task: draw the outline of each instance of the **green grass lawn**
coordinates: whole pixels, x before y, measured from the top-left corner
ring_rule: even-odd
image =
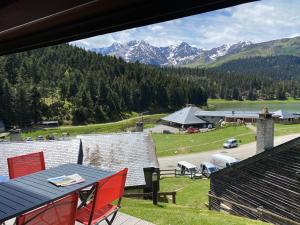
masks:
[[[34,130],[25,131],[22,133],[23,137],[30,137],[35,138],[40,135],[44,136],[48,135],[52,135],[54,133],[59,136],[64,133],[68,133],[72,136],[74,136],[80,134],[103,133],[121,132],[126,130],[131,127],[134,127],[136,122],[142,118],[140,117],[134,117],[128,119],[116,122],[97,124],[92,124],[81,126],[63,126],[55,128],[50,128]],[[162,117],[166,115],[164,114],[156,114],[152,115],[144,115],[143,117],[143,121],[145,125],[145,127],[151,127]]]
[[[284,124],[275,124],[275,136],[280,136],[296,133],[300,133],[300,124],[282,125]]]
[[[209,180],[192,180],[185,177],[179,178],[165,178],[161,180],[161,191],[171,191],[181,189],[181,190],[177,192],[177,201],[176,205],[169,203],[161,203],[157,206],[154,206],[150,200],[139,200],[124,198],[122,210],[124,212],[148,221],[158,225],[232,225],[260,225],[267,224],[262,222],[225,214],[214,211],[209,211],[204,204],[207,202],[207,195],[209,188]]]
[[[167,156],[197,152],[207,151],[222,148],[224,142],[229,138],[235,138],[240,141],[240,144],[244,144],[249,143],[255,141],[255,136],[253,132],[248,128],[243,126],[237,127],[231,127],[223,128],[208,132],[204,133],[188,134],[152,134],[156,147],[158,156]]]

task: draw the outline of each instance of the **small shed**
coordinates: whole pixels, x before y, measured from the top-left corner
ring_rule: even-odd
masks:
[[[161,120],[167,123],[172,126],[180,127],[185,126],[183,127],[188,127],[192,126],[202,128],[207,128],[210,123],[211,125],[211,123],[207,121],[197,117],[195,114],[197,112],[202,110],[198,107],[194,106],[188,106],[184,108],[169,115],[165,117],[161,118]]]
[[[214,173],[211,176],[211,187],[210,191],[209,208],[217,210],[225,210],[232,214],[257,219],[276,224],[280,224],[284,225],[300,223],[300,213],[299,209],[300,195],[300,137],[265,151],[231,166]]]

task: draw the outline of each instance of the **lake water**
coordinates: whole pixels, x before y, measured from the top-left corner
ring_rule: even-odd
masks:
[[[275,111],[280,109],[291,112],[300,113],[300,103],[272,103],[268,104],[264,103],[219,103],[214,103],[212,104],[216,106],[215,110],[226,111],[233,111],[231,110],[238,111],[261,111],[261,109],[265,106],[269,107],[269,111]]]

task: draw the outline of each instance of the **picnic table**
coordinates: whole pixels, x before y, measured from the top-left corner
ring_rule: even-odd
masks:
[[[11,219],[25,213],[73,193],[94,185],[100,180],[113,174],[113,172],[76,164],[65,164],[60,166],[42,171],[36,173],[10,180],[9,182],[0,183],[0,224],[7,220]],[[70,175],[75,173],[78,174],[86,180],[84,182],[63,187],[56,186],[48,182],[47,179],[64,175]]]

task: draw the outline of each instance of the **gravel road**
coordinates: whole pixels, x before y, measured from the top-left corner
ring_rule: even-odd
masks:
[[[161,169],[171,169],[175,168],[178,161],[186,161],[196,165],[199,166],[201,162],[207,161],[211,161],[210,160],[212,154],[220,153],[228,155],[236,158],[240,160],[241,160],[245,159],[254,155],[256,151],[256,142],[252,142],[252,143],[242,145],[236,148],[230,149],[220,149],[209,151],[204,152],[178,155],[175,156],[163,157],[158,158],[159,164]],[[274,138],[274,142],[275,146],[283,143],[298,137],[300,136],[300,134],[293,134],[289,135],[276,137]]]

